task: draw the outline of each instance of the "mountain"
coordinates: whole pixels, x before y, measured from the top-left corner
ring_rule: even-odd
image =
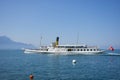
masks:
[[[29,48],[36,48],[31,44],[27,44],[19,42],[14,41],[9,38],[5,36],[0,36],[0,49],[16,49]]]

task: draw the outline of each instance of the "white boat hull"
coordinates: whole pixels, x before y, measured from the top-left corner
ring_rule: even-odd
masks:
[[[86,55],[99,54],[103,53],[104,51],[103,50],[99,51],[48,51],[34,50],[27,49],[23,52],[26,53],[37,53],[46,54],[50,54],[63,55],[73,55],[77,54]]]

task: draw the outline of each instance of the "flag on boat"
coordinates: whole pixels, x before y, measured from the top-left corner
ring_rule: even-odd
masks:
[[[109,48],[109,50],[114,51],[114,49],[111,45]]]

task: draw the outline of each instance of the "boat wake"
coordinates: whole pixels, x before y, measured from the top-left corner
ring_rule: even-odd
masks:
[[[107,55],[114,56],[120,56],[120,53],[107,53]]]
[[[28,54],[33,54],[35,52],[26,52],[26,51],[23,53]]]

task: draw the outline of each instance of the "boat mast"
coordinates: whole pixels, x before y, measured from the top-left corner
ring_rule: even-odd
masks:
[[[76,47],[76,51],[77,51],[77,47],[79,39],[79,33],[77,33],[77,38],[76,45],[75,49]]]
[[[78,45],[79,39],[79,33],[77,33],[77,38],[76,45]]]
[[[42,35],[40,38],[40,48],[42,45]]]

